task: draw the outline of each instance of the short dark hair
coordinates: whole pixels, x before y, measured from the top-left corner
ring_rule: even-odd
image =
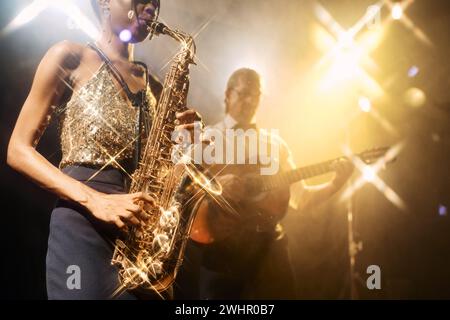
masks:
[[[260,76],[255,70],[248,68],[243,68],[236,70],[230,77],[227,83],[226,93],[228,94],[228,92],[236,86],[239,82],[240,81],[245,81],[250,88],[257,90],[261,90],[261,85]],[[225,109],[225,113],[228,113],[228,107],[226,104]]]
[[[93,8],[95,14],[100,21],[101,17],[100,7],[98,3],[98,0],[90,0],[92,8]],[[153,0],[155,4],[157,7],[157,13],[156,18],[159,16],[160,8],[161,7],[160,0]]]
[[[239,81],[242,80],[246,82],[250,87],[256,89],[260,89],[260,76],[255,70],[248,68],[243,68],[236,70],[230,77],[227,84],[227,90],[229,90],[236,86]]]

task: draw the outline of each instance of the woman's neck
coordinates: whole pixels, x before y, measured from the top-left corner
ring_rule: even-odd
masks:
[[[112,36],[106,35],[108,34],[103,33],[99,40],[98,39],[97,44],[105,53],[111,60],[121,60],[132,61],[134,58],[133,45],[122,41],[120,39],[117,35],[113,34]]]

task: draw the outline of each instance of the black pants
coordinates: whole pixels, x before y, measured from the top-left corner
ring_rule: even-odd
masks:
[[[114,243],[119,234],[118,228],[114,225],[105,223],[97,219],[90,213],[79,205],[68,201],[58,200],[51,217],[46,264],[47,286],[48,299],[111,299],[114,292],[119,286],[118,271],[116,266],[111,265],[111,260],[114,250]],[[103,170],[90,181],[86,181],[98,170],[84,167],[68,167],[63,169],[63,172],[101,192],[111,194],[124,193],[125,177],[119,170],[113,169]],[[113,298],[132,300],[137,299],[136,295],[126,291],[120,295]],[[149,294],[144,297],[151,300],[160,296]],[[77,281],[79,275],[79,288]]]

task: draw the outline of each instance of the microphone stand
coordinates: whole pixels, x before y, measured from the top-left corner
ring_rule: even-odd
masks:
[[[352,194],[347,203],[347,225],[348,243],[349,265],[350,296],[351,300],[360,299],[357,291],[356,280],[361,280],[359,273],[356,272],[355,267],[356,257],[359,252],[363,250],[363,246],[361,241],[356,242],[354,235],[354,195]],[[349,184],[351,185],[351,180],[349,180]]]

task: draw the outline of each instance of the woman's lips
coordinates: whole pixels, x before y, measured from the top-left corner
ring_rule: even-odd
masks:
[[[155,21],[152,19],[146,19],[138,18],[137,20],[137,24],[140,30],[141,29],[147,29],[149,25],[150,25],[152,21]]]
[[[139,16],[138,19],[139,21],[147,24],[150,23],[155,20],[155,16],[153,14],[152,16],[148,15],[142,15],[144,16]]]

